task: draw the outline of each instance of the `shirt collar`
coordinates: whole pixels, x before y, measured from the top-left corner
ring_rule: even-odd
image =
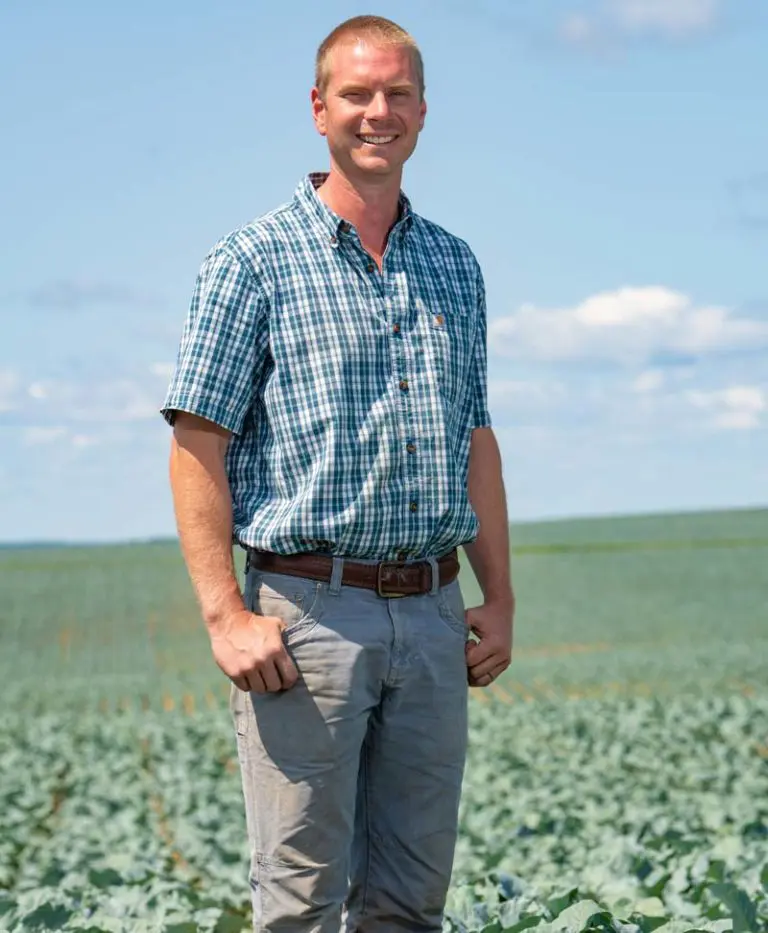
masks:
[[[329,239],[335,243],[342,236],[350,231],[351,225],[326,205],[317,194],[317,189],[324,183],[328,176],[328,172],[312,172],[303,179],[297,188],[294,197],[296,202],[328,232]],[[392,229],[393,233],[399,230],[404,235],[412,226],[414,217],[410,202],[406,195],[401,190],[399,200],[399,217]]]

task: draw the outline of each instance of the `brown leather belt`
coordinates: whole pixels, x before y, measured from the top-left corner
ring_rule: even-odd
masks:
[[[432,583],[431,568],[427,561],[417,561],[410,563],[395,561],[385,561],[374,564],[364,564],[344,557],[341,584],[372,589],[382,598],[394,598],[431,592]],[[333,564],[332,556],[306,554],[282,555],[248,548],[248,567],[254,567],[265,571],[300,576],[330,583]],[[460,566],[456,549],[438,559],[439,583],[441,587],[453,581],[458,574]]]

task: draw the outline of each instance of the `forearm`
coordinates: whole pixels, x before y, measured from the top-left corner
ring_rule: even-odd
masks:
[[[232,514],[231,495],[224,465],[226,439],[213,437],[201,438],[200,433],[176,429],[172,443],[170,465],[171,486],[181,548],[206,626],[212,634],[224,618],[233,612],[244,610],[244,604],[235,572],[232,554]]]
[[[464,548],[487,603],[491,602],[514,606],[514,594],[511,580],[507,505],[502,473],[501,456],[495,436],[491,428],[478,428],[473,433],[470,450],[468,484],[468,494],[473,510],[478,517],[480,528],[477,538],[470,544],[465,544]]]

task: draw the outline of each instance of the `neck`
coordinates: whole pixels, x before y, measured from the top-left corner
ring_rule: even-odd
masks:
[[[401,175],[370,181],[351,180],[333,164],[327,179],[318,189],[318,196],[329,208],[355,227],[364,245],[377,255],[382,255],[388,234],[398,216]]]

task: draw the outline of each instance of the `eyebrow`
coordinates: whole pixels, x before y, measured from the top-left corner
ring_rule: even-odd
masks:
[[[354,91],[370,92],[371,89],[362,85],[351,82],[350,83],[343,85],[338,89],[337,94],[348,93]],[[408,82],[390,85],[385,88],[389,91],[398,90],[416,91],[416,85]]]

